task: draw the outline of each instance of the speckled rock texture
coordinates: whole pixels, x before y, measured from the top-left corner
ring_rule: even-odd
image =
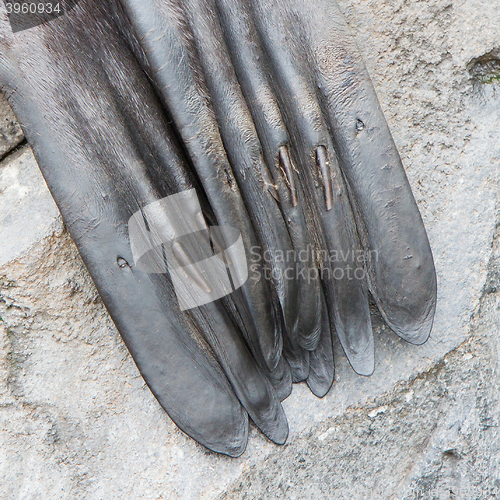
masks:
[[[49,195],[27,145],[4,156],[0,170],[0,499],[187,499],[482,499],[500,498],[500,211],[500,8],[480,0],[339,0],[366,62],[408,174],[430,238],[438,275],[438,309],[431,339],[423,346],[412,346],[394,336],[375,313],[376,369],[372,378],[359,377],[350,369],[339,344],[335,345],[337,375],[332,391],[320,401],[299,383],[284,404],[291,425],[288,444],[278,448],[252,428],[248,449],[241,458],[231,459],[208,452],[176,428],[148,390],[106,312]]]
[[[0,91],[0,159],[24,140],[24,135],[12,111],[5,98],[4,94]]]

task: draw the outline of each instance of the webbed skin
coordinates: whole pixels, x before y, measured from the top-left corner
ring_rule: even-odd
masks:
[[[149,387],[177,426],[211,450],[237,457],[246,449],[249,416],[271,440],[284,443],[289,429],[280,401],[290,393],[292,382],[306,381],[313,392],[320,397],[328,392],[334,377],[332,334],[335,330],[354,371],[367,376],[374,371],[374,349],[368,302],[370,291],[388,325],[407,342],[424,343],[431,331],[436,299],[436,276],[428,239],[402,165],[359,52],[334,0],[111,0],[105,5],[95,0],[82,0],[65,15],[30,29],[13,33],[0,0],[0,81],[22,125],[56,203],[109,312]],[[245,249],[259,248],[274,279],[252,277],[239,289],[221,300],[186,311],[180,309],[168,274],[149,274],[135,268],[127,225],[131,216],[158,199],[195,188],[207,221],[240,230]],[[290,262],[276,257],[311,249],[305,258]],[[327,255],[362,255],[362,262],[328,259]],[[348,268],[351,264],[363,272],[352,278]],[[290,280],[285,272],[292,264],[296,270]]]

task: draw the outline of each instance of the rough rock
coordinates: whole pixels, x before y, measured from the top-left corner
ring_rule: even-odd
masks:
[[[24,135],[22,130],[5,98],[4,94],[0,91],[0,159],[24,140]]]
[[[346,499],[491,499],[500,497],[500,375],[499,354],[500,300],[499,185],[500,141],[500,12],[495,5],[473,0],[372,0],[339,0],[341,6],[357,38],[397,144],[428,231],[438,273],[438,310],[431,339],[424,346],[410,346],[392,334],[375,313],[376,371],[369,379],[355,375],[336,344],[336,382],[328,395],[319,401],[301,384],[283,404],[290,422],[290,439],[284,447],[274,446],[253,428],[246,453],[237,460],[214,455],[184,436],[171,422],[150,394],[106,313],[73,244],[64,229],[28,148],[9,155],[0,167],[0,432],[0,498],[141,499]]]

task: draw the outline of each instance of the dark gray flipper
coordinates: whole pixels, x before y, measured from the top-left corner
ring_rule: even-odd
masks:
[[[4,19],[0,19],[0,74],[57,203],[106,304],[149,387],[180,428],[211,449],[237,457],[244,449],[247,437],[247,416],[234,392],[264,433],[277,442],[283,443],[289,430],[275,391],[282,400],[291,390],[291,372],[295,380],[306,380],[317,396],[326,393],[333,379],[333,353],[326,330],[319,279],[276,280],[253,279],[230,297],[192,312],[181,312],[168,276],[143,274],[133,263],[127,231],[127,218],[157,199],[185,189],[197,188],[216,224],[236,227],[242,234],[247,253],[255,245],[271,251],[303,251],[310,243],[316,252],[365,253],[369,287],[390,327],[409,342],[422,343],[429,334],[435,309],[436,277],[428,241],[401,163],[357,49],[333,0],[111,0],[105,6],[95,0],[82,0],[69,15],[13,39]],[[349,279],[345,256],[333,261],[315,256],[300,265],[307,271],[330,271],[334,276],[323,277],[330,317],[354,370],[367,376],[374,369],[373,346],[365,279]],[[282,323],[287,325],[284,353],[292,366],[282,356]],[[283,270],[285,266],[273,256],[270,268]],[[178,247],[178,258],[186,262],[187,254]]]

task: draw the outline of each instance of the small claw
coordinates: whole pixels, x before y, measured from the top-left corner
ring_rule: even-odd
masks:
[[[298,205],[297,189],[295,183],[295,178],[291,161],[288,148],[287,146],[280,146],[278,153],[280,167],[283,172],[285,176],[285,180],[290,192],[292,206],[294,207]]]
[[[318,146],[316,150],[316,163],[320,170],[321,175],[323,182],[326,211],[330,211],[333,207],[333,194],[331,180],[331,175],[330,164],[325,146]]]
[[[269,193],[279,204],[281,201],[278,192],[275,185],[271,183],[267,183],[266,185]]]

